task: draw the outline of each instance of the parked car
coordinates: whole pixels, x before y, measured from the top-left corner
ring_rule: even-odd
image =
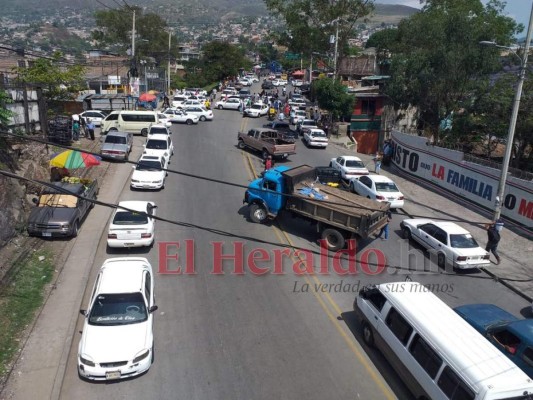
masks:
[[[305,110],[302,110],[294,109],[290,112],[290,116],[289,120],[290,124],[295,125],[302,121],[306,118],[307,114]]]
[[[308,129],[304,131],[303,139],[304,143],[309,147],[319,147],[325,149],[327,146],[329,141],[327,136],[325,132],[321,129]]]
[[[172,123],[184,123],[188,125],[197,124],[199,120],[198,116],[192,114],[188,114],[185,110],[176,110],[168,108],[163,113],[169,116],[169,121]]]
[[[184,109],[188,114],[192,114],[198,116],[200,121],[213,120],[213,115],[214,117],[212,110],[209,110],[202,105],[203,106],[189,106],[184,108]]]
[[[114,131],[110,131],[104,138],[104,140],[101,146],[100,153],[103,158],[110,159],[114,159],[118,160],[127,161],[132,148],[133,142],[133,134],[126,132]]]
[[[251,96],[251,92],[250,89],[246,88],[244,88],[239,91],[239,96],[241,99],[245,99]]]
[[[163,157],[168,160],[174,154],[172,139],[171,141],[170,135],[160,134],[154,134],[149,137],[144,145],[143,144],[144,149],[143,154],[150,155],[159,155]]]
[[[171,131],[164,125],[160,124],[155,124],[157,125],[152,125],[149,129],[147,137],[152,137],[150,136],[162,134],[163,135],[170,135]]]
[[[173,98],[172,103],[172,107],[176,108],[180,108],[183,107],[183,103],[188,100],[188,96],[184,95],[175,95]]]
[[[533,319],[521,319],[501,308],[492,304],[470,304],[454,308],[455,311],[511,360],[531,378],[533,378]]]
[[[130,181],[130,189],[149,189],[153,190],[164,189],[167,172],[163,170],[168,168],[168,159],[160,155],[142,155],[134,169]]]
[[[269,109],[268,105],[261,102],[260,102],[252,104],[250,107],[244,109],[243,113],[243,117],[254,117],[256,118],[267,115]]]
[[[297,124],[296,129],[299,133],[301,135],[303,135],[304,131],[308,129],[317,129],[318,127],[313,119],[303,119]]]
[[[280,86],[286,86],[288,84],[287,80],[281,79],[274,79],[272,82],[273,86],[279,87]]]
[[[227,109],[238,110],[241,106],[243,101],[239,98],[233,97],[226,98],[228,99],[218,101],[215,106],[219,109]]]
[[[156,204],[151,201],[121,201],[115,210],[108,228],[107,245],[112,248],[148,247],[154,243],[155,231],[155,214]]]
[[[83,112],[79,114],[80,118],[84,119],[84,120],[87,124],[87,120],[90,119],[96,127],[100,127],[101,125],[102,120],[108,115],[106,112],[99,110],[89,110]]]
[[[185,109],[192,106],[204,106],[204,101],[196,99],[189,99],[184,102],[183,103],[181,107],[183,109]]]
[[[273,85],[271,80],[264,80],[261,85],[261,88],[267,90],[274,88],[274,85]]]
[[[330,166],[340,171],[343,179],[347,180],[363,175],[369,175],[369,171],[365,166],[361,159],[355,156],[339,156],[339,157],[331,159]]]
[[[170,118],[167,114],[160,112],[158,114],[158,123],[166,126],[167,127],[171,127],[172,125]]]
[[[365,197],[381,202],[386,202],[390,203],[390,208],[392,209],[403,208],[404,204],[404,197],[394,182],[388,177],[381,175],[363,175],[363,176],[352,178],[350,180],[349,187],[351,191]]]
[[[470,232],[453,222],[443,221],[435,221],[419,218],[421,219],[406,219],[401,222],[400,226],[404,234],[404,238],[415,241],[425,248],[430,251],[436,252],[437,256],[437,263],[440,268],[445,268],[447,264],[451,265],[454,269],[469,269],[490,266],[490,261],[489,254],[482,248],[478,244]]]
[[[96,278],[87,310],[79,310],[84,317],[84,324],[78,348],[77,360],[79,376],[91,380],[114,380],[133,377],[148,371],[154,358],[153,314],[156,310],[154,290],[154,278],[151,265],[146,258],[137,257],[109,258],[104,262]]]

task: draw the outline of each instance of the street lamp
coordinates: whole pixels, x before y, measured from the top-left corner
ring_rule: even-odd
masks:
[[[508,49],[521,59],[521,63],[519,77],[514,100],[511,119],[509,127],[505,153],[502,168],[497,195],[495,202],[495,208],[493,221],[496,222],[500,219],[502,208],[504,201],[504,193],[508,170],[514,141],[514,137],[518,113],[521,99],[522,89],[525,78],[529,49],[533,31],[533,4],[532,6],[524,51],[524,53],[521,58],[511,47],[509,47],[498,45],[495,42],[485,41],[480,42],[481,45],[487,45],[495,47]]]

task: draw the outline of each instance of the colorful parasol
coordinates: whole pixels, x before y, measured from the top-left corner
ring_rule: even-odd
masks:
[[[150,94],[157,95],[159,92],[156,90],[149,90],[148,93]]]
[[[294,72],[293,71],[292,76],[302,76],[306,73],[304,71],[298,70]]]
[[[70,169],[86,168],[98,165],[100,164],[101,158],[97,156],[90,154],[74,150],[67,150],[54,156],[50,161],[50,166],[54,167]]]
[[[139,101],[144,102],[150,102],[154,101],[157,97],[156,95],[149,93],[144,93],[139,96]]]

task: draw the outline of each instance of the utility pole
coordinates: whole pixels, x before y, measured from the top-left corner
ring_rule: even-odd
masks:
[[[136,34],[135,23],[136,21],[135,10],[133,10],[133,16],[132,35],[132,59],[135,59],[135,38]]]
[[[334,80],[336,80],[337,74],[337,64],[338,50],[338,46],[339,26],[339,18],[337,18],[336,23],[336,30],[335,41],[334,60]]]
[[[173,31],[169,30],[169,34],[168,51],[168,74],[167,79],[168,77],[167,84],[167,97],[170,96],[171,84],[170,64],[170,60],[171,42],[171,36],[172,32]]]
[[[493,220],[496,222],[500,219],[502,208],[505,200],[504,195],[508,170],[511,159],[512,150],[514,145],[514,137],[516,125],[520,105],[523,83],[524,83],[527,64],[528,55],[533,32],[533,4],[532,7],[523,56],[520,57],[521,61],[520,72],[513,105],[511,120],[509,127],[505,153],[503,161],[501,174],[496,201],[494,216]],[[496,46],[500,48],[504,46]]]

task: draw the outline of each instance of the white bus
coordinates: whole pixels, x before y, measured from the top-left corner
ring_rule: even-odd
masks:
[[[363,339],[367,345],[377,347],[388,360],[417,399],[450,400],[533,400],[533,381],[503,354],[425,286],[415,282],[396,282],[367,287],[361,290],[354,303],[354,310],[360,319],[363,329]]]

